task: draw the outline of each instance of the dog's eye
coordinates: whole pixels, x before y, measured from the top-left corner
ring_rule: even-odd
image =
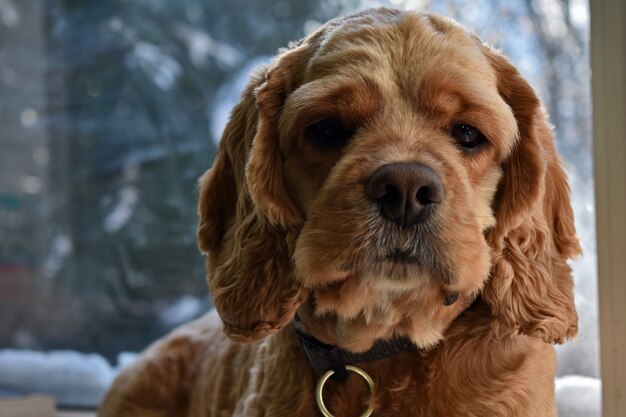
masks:
[[[328,118],[308,126],[305,131],[306,137],[317,147],[324,149],[331,149],[343,147],[349,140],[353,133],[350,129],[345,128],[337,118]]]
[[[486,142],[484,135],[477,129],[469,125],[462,124],[458,124],[453,126],[452,131],[452,135],[460,146],[465,149],[472,149]]]

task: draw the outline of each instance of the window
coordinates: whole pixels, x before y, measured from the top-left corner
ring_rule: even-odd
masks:
[[[367,7],[386,6],[429,10],[450,16],[474,29],[486,41],[501,47],[538,91],[552,117],[558,147],[568,165],[578,229],[586,255],[574,263],[580,324],[580,338],[560,348],[557,388],[561,417],[584,409],[589,416],[599,415],[599,402],[596,272],[588,50],[588,9],[585,0],[515,0],[506,2],[457,0],[329,0],[319,1],[233,0],[144,0],[108,2],[0,0],[0,236],[0,348],[0,390],[53,392],[62,406],[95,406],[119,366],[132,361],[132,354],[174,327],[211,308],[204,279],[204,264],[196,245],[196,180],[211,164],[223,126],[252,69],[290,41],[298,39],[331,17]],[[64,366],[77,376],[64,387],[48,385]],[[31,367],[46,371],[50,378],[29,378]]]

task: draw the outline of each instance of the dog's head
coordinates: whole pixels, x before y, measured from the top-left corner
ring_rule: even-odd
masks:
[[[307,38],[280,53],[271,64],[254,75],[225,130],[213,168],[200,179],[199,245],[208,254],[209,286],[228,335],[238,341],[254,341],[287,325],[299,308],[308,330],[322,340],[355,351],[368,349],[375,340],[404,335],[423,348],[437,343],[452,320],[479,295],[491,306],[495,331],[528,333],[549,342],[560,342],[576,333],[577,319],[572,297],[572,281],[566,260],[578,252],[566,179],[552,141],[551,132],[537,95],[507,59],[454,22],[434,15],[378,9],[331,21]]]

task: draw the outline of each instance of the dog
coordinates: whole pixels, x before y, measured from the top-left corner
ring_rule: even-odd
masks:
[[[255,72],[225,130],[213,167],[200,178],[198,243],[207,256],[208,281],[216,310],[158,340],[115,380],[100,409],[100,416],[276,417],[351,416],[556,416],[554,389],[556,361],[553,345],[574,337],[578,331],[571,273],[566,261],[580,253],[563,166],[555,150],[547,115],[537,95],[507,58],[454,21],[432,14],[378,8],[330,21],[309,36],[279,52],[271,64]]]

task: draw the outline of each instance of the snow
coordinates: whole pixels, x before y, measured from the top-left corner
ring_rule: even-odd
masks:
[[[569,179],[572,192],[572,205],[574,209],[577,233],[583,250],[583,255],[571,263],[573,271],[575,285],[574,289],[576,305],[579,318],[579,333],[576,339],[557,347],[558,363],[558,376],[577,374],[592,377],[599,377],[599,353],[598,315],[597,274],[596,266],[597,262],[596,249],[594,195],[593,187],[588,180],[582,179],[570,172]]]
[[[92,407],[101,401],[108,387],[119,370],[133,362],[136,355],[129,353],[123,353],[118,356],[118,362],[122,366],[112,367],[102,356],[95,354],[83,354],[72,351],[52,351],[47,353],[34,351],[6,349],[0,351],[0,389],[28,393],[43,393],[53,395],[61,405],[70,405],[74,407]]]
[[[572,21],[578,26],[583,29],[588,28],[589,18],[589,9],[587,4],[585,0],[573,0],[570,4],[570,12]]]
[[[5,25],[10,28],[14,28],[18,26],[21,22],[21,17],[17,10],[10,0],[0,0],[0,21]]]
[[[261,65],[266,64],[270,61],[270,57],[266,56],[258,56],[246,62],[240,70],[227,82],[220,87],[211,106],[211,132],[215,143],[219,143],[223,131],[230,116],[231,110],[238,102],[242,92],[250,79],[250,75]]]
[[[601,384],[600,379],[575,375],[569,375],[556,379],[555,384],[556,399],[558,412],[559,417],[601,417]]]
[[[187,295],[181,298],[169,306],[160,311],[159,319],[165,327],[170,328],[189,321],[197,317],[202,313],[206,311],[207,302],[195,297]]]
[[[50,247],[50,249],[42,266],[43,275],[48,278],[56,276],[63,266],[68,257],[73,251],[74,247],[70,236],[63,233],[57,233],[53,238]]]
[[[131,66],[138,66],[153,80],[155,84],[163,90],[167,90],[171,89],[176,81],[182,74],[182,69],[178,62],[172,57],[164,52],[157,46],[148,42],[142,41],[137,43],[132,51],[127,57],[127,64]]]
[[[118,199],[117,203],[110,212],[108,212],[104,220],[104,230],[110,233],[117,231],[123,227],[130,219],[139,200],[139,195],[137,189],[131,186],[124,186],[118,192]]]
[[[131,218],[139,201],[139,192],[137,188],[130,185],[124,185],[118,191],[117,200],[114,207],[108,208],[104,221],[103,227],[106,232],[113,233],[119,230],[126,225]],[[139,178],[139,165],[134,163],[129,163],[124,166],[123,176],[124,180],[127,184],[133,183]]]
[[[187,25],[179,25],[176,29],[178,35],[186,42],[189,53],[190,59],[195,66],[202,67],[207,65],[209,57],[213,58],[218,65],[223,68],[233,68],[240,64],[244,57],[241,53],[227,43],[213,39],[207,32],[193,28]]]

